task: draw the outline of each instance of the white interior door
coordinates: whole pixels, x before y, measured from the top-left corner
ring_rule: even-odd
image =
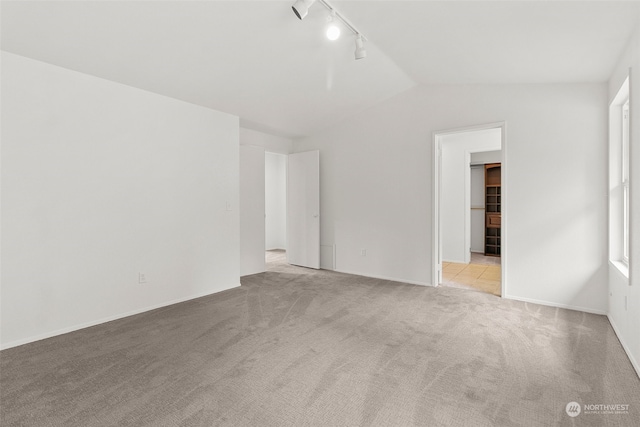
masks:
[[[320,269],[320,220],[319,215],[320,211],[319,182],[319,151],[314,151],[292,154],[288,155],[287,194],[287,259],[290,264],[317,269]]]

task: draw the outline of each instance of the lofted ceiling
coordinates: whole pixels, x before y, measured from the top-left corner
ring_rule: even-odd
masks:
[[[240,116],[242,126],[292,138],[308,135],[348,118],[354,114],[418,84],[469,84],[606,82],[638,21],[640,1],[334,1],[330,2],[368,37],[366,59],[354,61],[354,38],[343,28],[343,36],[336,42],[327,41],[322,32],[328,12],[319,4],[313,5],[306,19],[299,21],[290,10],[294,0],[282,1],[180,1],[131,0],[127,1],[1,1],[1,26],[2,50]]]

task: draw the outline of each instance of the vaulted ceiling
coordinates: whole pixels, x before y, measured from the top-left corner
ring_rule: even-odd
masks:
[[[240,116],[243,126],[289,137],[309,135],[418,84],[483,84],[593,82],[606,82],[638,21],[640,1],[334,1],[330,2],[368,37],[366,59],[354,61],[354,38],[344,29],[340,40],[331,43],[323,34],[328,11],[316,3],[302,22],[290,10],[294,1],[180,1],[58,1],[1,1],[2,50]]]

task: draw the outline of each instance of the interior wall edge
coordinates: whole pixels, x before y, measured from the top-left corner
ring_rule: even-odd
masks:
[[[638,376],[640,379],[640,363],[635,359],[630,347],[626,341],[623,334],[622,335],[620,330],[609,314],[606,315],[606,316],[618,340],[623,348]]]

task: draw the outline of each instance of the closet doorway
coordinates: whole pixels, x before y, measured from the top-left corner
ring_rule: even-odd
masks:
[[[504,237],[506,228],[504,218],[504,123],[439,132],[434,135],[434,216],[433,227],[434,237],[433,280],[436,285],[474,290],[500,296],[505,295],[504,271],[505,259]]]

